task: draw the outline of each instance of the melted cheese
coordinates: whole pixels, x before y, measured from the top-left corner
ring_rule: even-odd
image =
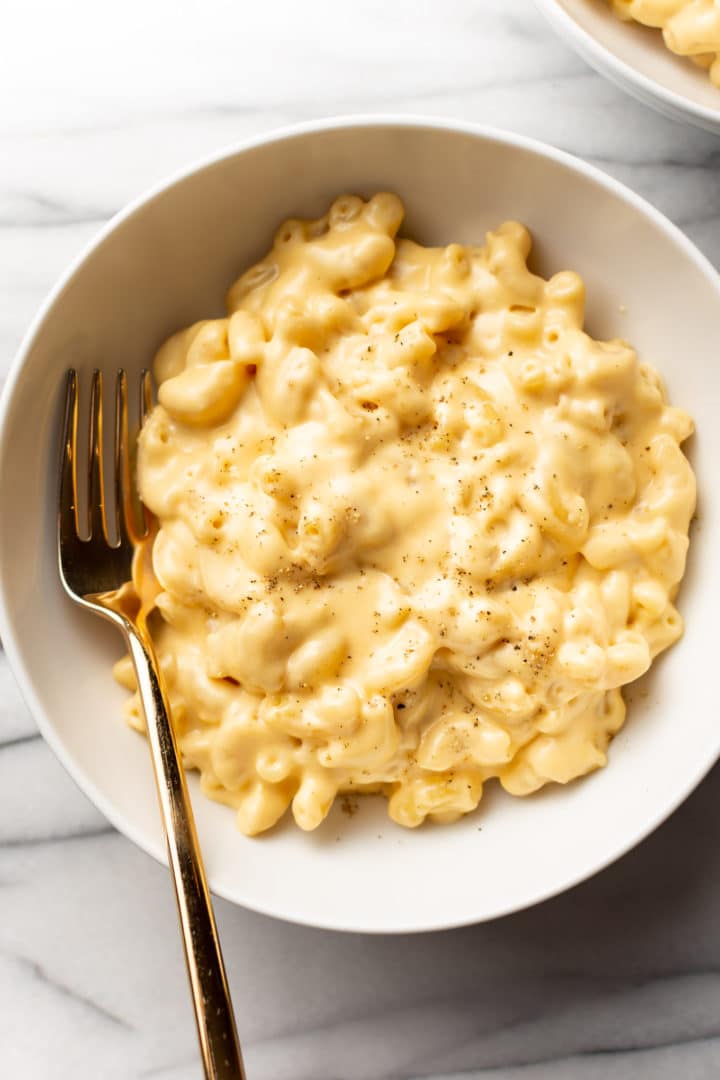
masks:
[[[688,415],[668,405],[658,377],[624,341],[595,342],[583,331],[583,281],[571,271],[543,280],[528,271],[529,233],[512,221],[488,235],[486,246],[429,249],[395,236],[403,214],[398,198],[383,193],[368,201],[342,196],[322,220],[285,222],[268,255],[228,292],[228,317],[196,324],[171,338],[155,359],[160,401],[141,432],[138,473],[141,495],[159,523],[151,555],[155,580],[135,583],[156,608],[152,625],[185,764],[200,770],[204,792],[237,808],[240,828],[251,834],[271,827],[289,806],[302,829],[317,827],[339,793],[385,792],[393,819],[411,827],[426,819],[451,820],[477,807],[485,781],[496,776],[508,792],[524,796],[550,781],[564,783],[605,763],[608,743],[625,719],[620,687],[645,672],[656,654],[680,637],[683,623],[672,602],[683,571],[695,496],[693,475],[678,445],[693,429]],[[129,716],[141,727],[139,703],[132,699]],[[127,661],[117,674],[132,687]]]

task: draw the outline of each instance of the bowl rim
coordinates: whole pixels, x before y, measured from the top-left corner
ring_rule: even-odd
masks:
[[[0,474],[7,451],[7,421],[22,368],[49,312],[82,264],[123,222],[159,195],[193,175],[220,162],[263,145],[324,132],[351,128],[400,127],[416,130],[440,130],[470,136],[524,150],[568,168],[624,200],[673,240],[703,275],[714,285],[720,306],[720,273],[684,232],[643,197],[596,166],[544,142],[506,130],[451,117],[418,114],[366,113],[326,117],[282,126],[226,146],[179,169],[140,194],[109,219],[71,261],[46,296],[19,345],[0,395]],[[422,933],[457,928],[503,917],[553,898],[594,876],[629,852],[665,821],[691,794],[720,757],[720,732],[717,744],[670,802],[664,803],[650,818],[603,859],[580,863],[549,887],[545,885],[526,897],[484,914],[432,920],[407,926],[346,924],[340,919],[331,923],[307,916],[292,916],[272,903],[264,904],[239,896],[237,891],[209,884],[213,893],[246,909],[300,925],[349,932],[377,934]],[[51,718],[40,703],[14,631],[12,615],[7,605],[0,561],[0,635],[10,668],[40,733],[77,786],[117,830],[164,866],[168,865],[164,842],[156,843],[127,822],[102,791],[73,760]]]
[[[602,45],[596,38],[580,25],[557,0],[534,0],[536,7],[559,34],[571,43],[578,54],[601,75],[606,77],[622,90],[630,93],[646,105],[657,110],[667,117],[676,121],[685,120],[717,135],[720,131],[720,89],[718,89],[718,110],[713,109],[672,90],[646,75]]]

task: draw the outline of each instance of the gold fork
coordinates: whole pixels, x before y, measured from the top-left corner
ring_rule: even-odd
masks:
[[[80,606],[109,620],[123,632],[132,659],[144,712],[178,910],[206,1080],[245,1080],[231,1000],[187,789],[157,662],[144,622],[111,605],[113,593],[131,578],[131,565],[136,543],[148,534],[137,527],[137,497],[132,485],[129,446],[127,377],[122,370],[117,374],[115,402],[115,447],[112,482],[112,507],[106,503],[102,410],[102,374],[96,370],[92,377],[87,469],[87,514],[81,519],[78,495],[78,375],[73,369],[67,376],[58,519],[58,546],[60,578],[67,594]],[[141,424],[153,403],[149,373],[143,373],[141,384]]]

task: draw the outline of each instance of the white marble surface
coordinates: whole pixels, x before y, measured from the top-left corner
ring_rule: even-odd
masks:
[[[28,321],[57,274],[114,211],[176,167],[228,143],[287,122],[335,113],[386,110],[454,115],[510,128],[564,146],[630,184],[668,214],[720,266],[720,139],[661,119],[605,83],[552,36],[528,0],[360,0],[354,3],[218,0],[128,0],[112,9],[83,0],[67,5],[29,0],[6,8],[0,69],[0,374],[3,378]],[[216,906],[251,1080],[359,1080],[421,1077],[502,1080],[695,1080],[720,1076],[720,774],[716,771],[667,825],[622,862],[560,899],[491,925],[417,938],[356,938],[284,925],[219,902]],[[186,1080],[200,1076],[168,874],[111,829],[73,785],[38,735],[0,654],[0,1073],[16,1080],[132,1080],[146,1077]]]

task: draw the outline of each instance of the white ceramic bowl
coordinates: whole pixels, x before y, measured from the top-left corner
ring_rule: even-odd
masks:
[[[707,71],[695,65],[687,58],[676,56],[667,49],[658,30],[642,26],[634,22],[623,22],[616,17],[605,0],[535,0],[537,6],[555,28],[592,67],[641,101],[673,119],[691,123],[720,134],[720,89],[711,83]]]
[[[201,839],[213,891],[246,906],[293,921],[344,930],[400,932],[439,928],[489,919],[547,898],[597,871],[642,839],[685,798],[716,759],[720,748],[714,670],[720,594],[720,497],[714,468],[720,459],[720,378],[716,350],[720,311],[720,283],[713,269],[679,231],[629,190],[577,160],[522,138],[440,120],[357,118],[318,123],[256,139],[173,178],[117,216],[67,272],[44,306],[21,349],[5,389],[0,425],[0,630],[20,685],[45,737],[84,791],[119,829],[158,859],[164,855],[147,746],[119,717],[125,692],[113,683],[109,669],[122,647],[113,629],[73,606],[62,594],[57,578],[54,539],[56,445],[61,377],[67,365],[78,366],[86,379],[94,364],[138,372],[171,330],[221,310],[226,287],[244,266],[263,252],[277,223],[288,215],[318,215],[338,192],[394,189],[407,202],[407,230],[424,243],[481,242],[487,229],[512,216],[528,224],[536,237],[535,265],[544,275],[568,267],[583,273],[589,291],[589,329],[597,336],[625,335],[666,375],[673,400],[693,412],[700,428],[693,454],[703,499],[681,606],[688,625],[686,636],[656,667],[631,705],[628,723],[611,748],[609,768],[578,783],[519,801],[489,787],[480,812],[452,826],[406,831],[388,822],[384,800],[369,800],[351,820],[337,808],[319,831],[306,835],[288,824],[257,840],[238,834],[231,810],[205,800],[191,782]]]

